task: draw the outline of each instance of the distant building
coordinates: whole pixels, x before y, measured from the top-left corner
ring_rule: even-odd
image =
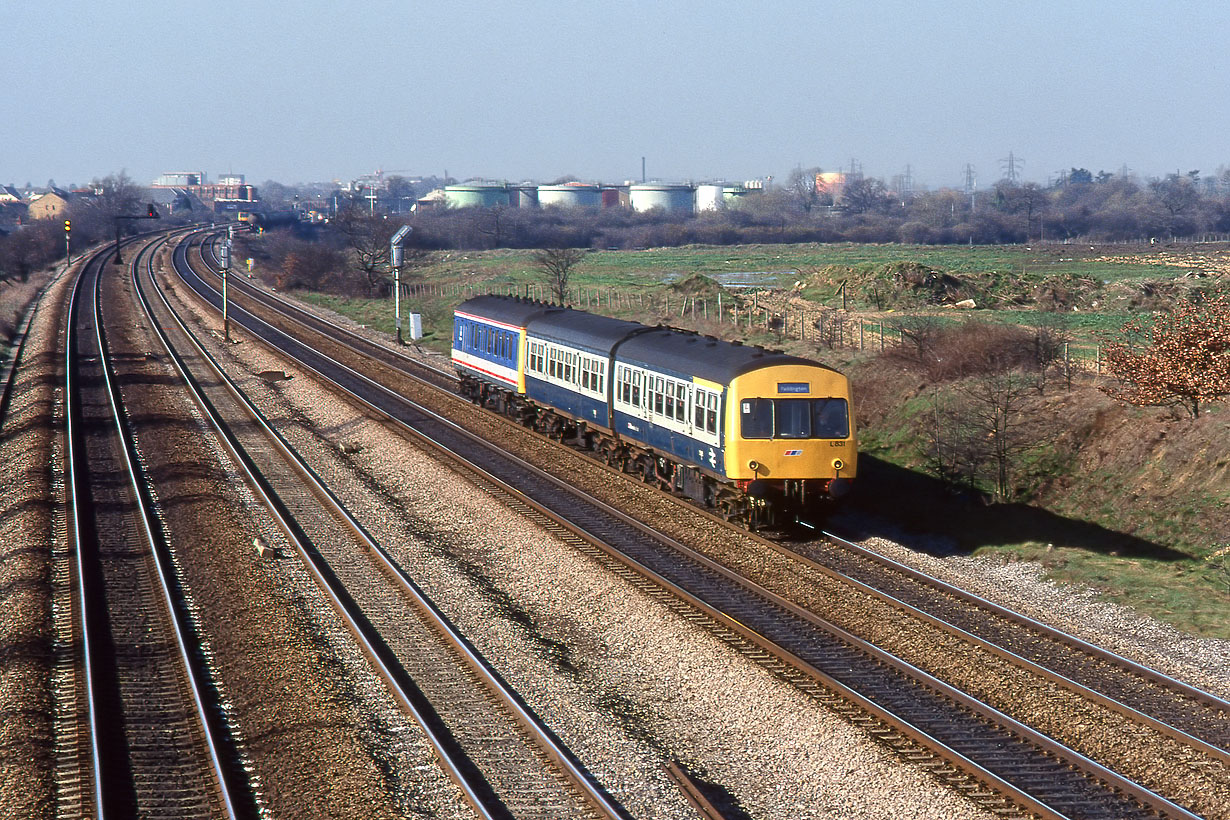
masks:
[[[0,204],[9,204],[22,203],[25,201],[20,192],[14,187],[5,185],[0,187]]]
[[[163,173],[156,179],[151,187],[155,189],[177,189],[185,192],[208,207],[218,211],[251,210],[251,206],[259,200],[257,189],[253,186],[245,184],[244,175],[230,173],[220,176],[217,182],[209,184],[206,172],[173,171]]]
[[[156,179],[151,187],[160,188],[185,188],[191,186],[198,186],[204,184],[206,177],[205,172],[172,171],[174,172],[165,172]]]
[[[53,190],[40,196],[29,204],[28,213],[30,219],[56,219],[65,217],[69,203],[73,200],[73,195],[60,189],[51,189]]]
[[[834,201],[839,200],[846,182],[846,175],[841,172],[824,172],[816,174],[815,182],[815,190],[817,194],[831,196]]]

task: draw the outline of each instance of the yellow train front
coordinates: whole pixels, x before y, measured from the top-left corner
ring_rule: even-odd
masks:
[[[848,493],[857,470],[857,447],[848,381],[844,375],[815,364],[768,365],[738,376],[727,386],[725,475],[746,495],[752,520],[774,517],[776,510],[803,515]]]
[[[816,362],[782,353],[659,327],[629,336],[615,348],[611,430],[624,442],[634,441],[656,458],[656,477],[663,485],[754,527],[777,526],[822,514],[826,504],[847,494],[857,471],[857,445],[848,377]]]

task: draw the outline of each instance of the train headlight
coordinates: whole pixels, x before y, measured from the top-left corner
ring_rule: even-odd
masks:
[[[837,458],[832,461],[832,465],[835,470],[839,472],[845,466],[843,459]]]
[[[754,473],[759,471],[761,467],[758,461],[754,460],[750,460],[748,464],[749,469],[751,469]]]

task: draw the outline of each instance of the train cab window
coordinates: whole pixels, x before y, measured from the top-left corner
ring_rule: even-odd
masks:
[[[849,437],[849,416],[847,402],[844,398],[825,398],[812,400],[812,423],[813,437],[818,438],[844,439]]]
[[[781,399],[775,401],[775,429],[776,437],[793,439],[810,438],[812,433],[812,403],[810,399]]]
[[[740,403],[741,431],[742,437],[748,439],[768,439],[772,437],[773,427],[773,399],[743,399]]]
[[[705,428],[708,433],[717,434],[717,425],[719,396],[715,394],[709,394],[707,397],[707,406],[706,423]]]

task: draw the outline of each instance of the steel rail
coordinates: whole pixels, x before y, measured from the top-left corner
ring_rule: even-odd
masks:
[[[381,345],[326,317],[305,310],[290,300],[275,292],[258,288],[238,277],[228,277],[228,282],[248,298],[291,321],[320,333],[319,328],[311,325],[324,326],[346,338],[331,337],[333,341],[363,355],[377,354],[385,358],[385,364],[396,364],[399,370],[409,373],[403,366],[427,370],[450,383],[456,383],[457,377],[455,372],[434,366],[431,362],[405,354],[399,350]],[[220,235],[212,235],[212,241],[208,244],[202,239],[198,246],[198,253],[202,263],[215,277],[220,277],[217,255],[212,248]],[[206,258],[207,249],[213,261]]]
[[[919,619],[933,624],[1019,666],[1042,676],[1087,699],[1097,702],[1223,762],[1230,763],[1230,751],[1124,702],[930,613],[904,600],[806,556],[780,546],[771,545],[807,566],[835,577]],[[1062,644],[1066,644],[1093,657],[1110,663],[1125,673],[1158,682],[1163,686],[1206,707],[1230,712],[1230,703],[1145,665],[1137,663],[1066,632],[1007,608],[833,534],[825,531],[824,536],[834,544],[899,573],[917,582]]]
[[[96,272],[93,278],[92,311],[104,385],[127,473],[130,488],[138,510],[137,518],[156,571],[164,613],[177,647],[182,673],[186,676],[191,700],[204,741],[223,810],[228,818],[238,817],[231,793],[232,785],[224,767],[205,704],[203,688],[190,653],[187,629],[180,619],[171,587],[169,570],[163,562],[160,538],[155,535],[157,515],[142,484],[143,472],[137,463],[136,446],[124,418],[122,394],[112,376],[113,367],[103,327],[100,272]],[[98,703],[90,641],[86,628],[87,599],[86,580],[89,576],[82,564],[79,495],[82,489],[75,465],[79,452],[73,432],[75,411],[68,412],[70,485],[72,489],[73,527],[77,548],[83,635],[85,635],[86,673],[94,760],[96,813],[100,820],[106,816],[107,804],[105,799],[98,739]],[[79,291],[87,276],[83,273],[75,283],[70,308],[70,338],[67,355],[67,377],[71,386],[66,392],[76,396],[76,321]],[[95,255],[99,265],[105,265],[105,258],[115,252],[108,248]],[[137,254],[146,253],[148,246]]]
[[[765,598],[849,642],[957,702],[1024,737],[1054,755],[1078,764],[1097,778],[1114,785],[1114,789],[1150,805],[1163,807],[1169,816],[1196,820],[1196,815],[1043,734],[974,699],[916,667],[832,625],[821,623],[817,616],[696,553],[698,561]],[[1063,815],[903,719],[896,716],[796,656],[789,655],[796,668],[804,669],[872,714],[901,729],[929,748],[940,749],[939,754],[995,784],[1023,805],[1056,818]],[[460,461],[522,503],[527,503],[553,519],[567,518],[559,510],[550,510],[472,462],[465,454],[426,438],[422,433],[300,358],[299,364],[326,380],[361,404],[389,416],[392,422]],[[331,364],[371,390],[406,406],[468,440],[476,447],[491,448],[490,443],[434,412],[411,401],[344,364],[332,360]],[[647,568],[658,584],[671,588],[728,627],[775,655],[785,651],[747,626]],[[503,457],[555,485],[560,493],[575,493],[577,489],[506,452]],[[669,540],[656,531],[595,499],[588,501],[658,540]],[[269,332],[292,343],[294,339],[274,327]],[[601,548],[601,537],[582,534],[585,539]],[[691,549],[678,545],[686,553]]]
[[[835,567],[831,567],[754,533],[744,534],[770,548],[857,589],[1046,678],[1081,696],[1101,704],[1186,744],[1215,759],[1230,763],[1230,750],[1036,661],[948,621]],[[1113,665],[1123,673],[1143,679],[1212,710],[1230,711],[1230,703],[1154,669],[989,601],[826,531],[821,531],[822,537],[865,558],[903,574],[915,582],[932,588]],[[441,372],[396,351],[382,347],[325,318],[312,315],[282,297],[252,288],[254,298],[264,306],[318,334],[315,324],[324,325],[360,342],[358,346],[337,339],[333,340],[362,355],[376,349],[381,356],[395,358],[396,363],[382,357],[383,364],[409,363]],[[198,247],[202,263],[212,271],[212,266],[205,256],[207,245],[203,240]],[[699,512],[720,523],[725,519],[689,504],[688,509]],[[271,299],[288,308],[282,309],[264,303]],[[399,366],[398,370],[410,378],[417,377]],[[311,324],[299,317],[311,315]],[[673,495],[663,492],[665,496],[677,501]]]
[[[277,450],[307,481],[315,495],[325,503],[333,514],[355,533],[402,592],[429,616],[434,625],[466,660],[468,665],[497,697],[554,763],[561,768],[590,804],[608,818],[622,818],[626,816],[620,807],[611,802],[567,750],[558,744],[549,729],[527,708],[490,665],[468,642],[385,549],[348,510],[321,478],[284,439],[212,356],[193,336],[159,289],[155,287],[157,293],[200,355],[262,430]],[[377,666],[397,698],[428,735],[433,746],[445,761],[452,777],[473,799],[475,808],[485,817],[490,816],[445,746],[402,688],[368,639],[365,628],[356,622],[325,576],[315,568],[316,559],[302,544],[290,525],[282,519],[282,507],[266,489],[264,481],[258,475],[206,398],[201,395],[199,400],[227,446],[266,500],[277,509],[275,515],[301,555],[312,564],[313,574],[365,646],[365,651]],[[172,353],[178,368],[182,363],[178,354]]]

